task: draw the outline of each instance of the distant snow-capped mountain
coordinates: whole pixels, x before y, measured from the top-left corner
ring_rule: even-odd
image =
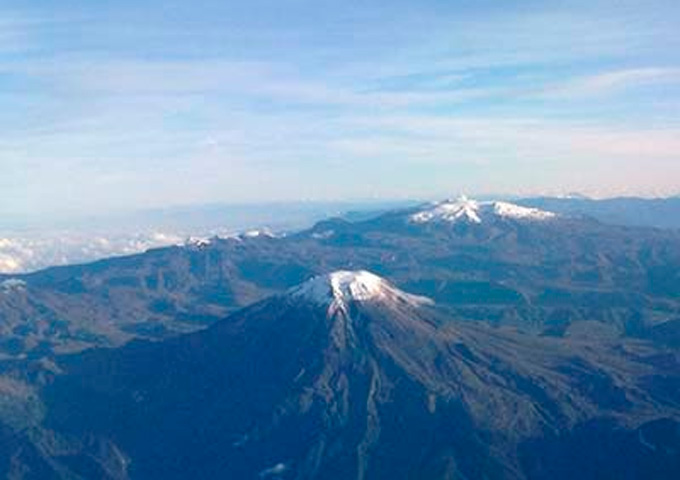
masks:
[[[556,217],[555,213],[535,208],[525,207],[504,201],[478,201],[462,196],[455,200],[448,200],[432,204],[413,214],[409,218],[412,223],[443,222],[452,223],[463,222],[481,224],[485,219],[494,218],[501,218],[530,221],[542,221],[552,219]]]

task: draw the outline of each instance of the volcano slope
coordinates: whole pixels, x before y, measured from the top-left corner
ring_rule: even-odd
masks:
[[[61,371],[42,389],[43,419],[14,437],[15,449],[3,452],[8,477],[32,468],[22,457],[29,445],[33,464],[50,470],[53,478],[164,479],[204,478],[357,479],[420,479],[677,478],[680,473],[680,371],[677,353],[641,341],[619,340],[615,343],[522,335],[482,324],[452,320],[427,299],[405,293],[379,277],[364,271],[342,271],[322,276],[238,312],[202,331],[156,343],[137,341],[115,350],[93,350],[59,360]],[[35,478],[51,478],[43,472]]]

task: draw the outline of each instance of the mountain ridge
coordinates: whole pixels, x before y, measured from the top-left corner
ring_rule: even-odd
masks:
[[[390,211],[376,217],[355,222],[336,219],[324,221],[305,231],[278,238],[265,236],[218,239],[182,247],[157,249],[133,256],[103,260],[90,264],[53,268],[27,275],[0,277],[6,287],[0,290],[0,359],[37,358],[98,346],[117,346],[136,338],[160,339],[206,327],[233,311],[274,294],[281,293],[304,280],[327,271],[364,269],[376,272],[396,286],[455,309],[459,316],[561,337],[595,320],[611,331],[605,334],[653,338],[662,343],[677,344],[677,334],[672,339],[658,332],[678,330],[662,324],[680,317],[677,292],[680,287],[680,235],[675,232],[605,225],[589,219],[561,215],[549,221],[517,221],[506,218],[474,225],[467,222],[414,224],[408,219],[424,207]]]

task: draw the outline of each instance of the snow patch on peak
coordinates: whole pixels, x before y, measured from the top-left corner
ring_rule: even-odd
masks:
[[[414,223],[442,222],[449,223],[463,222],[477,224],[481,224],[486,217],[498,217],[533,221],[550,219],[556,217],[555,213],[527,207],[501,201],[476,201],[463,196],[458,199],[435,203],[428,207],[410,216],[409,220]]]
[[[24,290],[27,286],[27,284],[24,280],[12,278],[10,278],[0,282],[0,292],[8,293],[8,292]]]
[[[510,203],[497,201],[493,203],[494,212],[496,215],[509,218],[524,219],[543,220],[553,218],[557,215],[552,212],[542,210],[535,208],[525,207]]]
[[[379,296],[386,283],[383,279],[367,271],[337,271],[332,273],[315,277],[306,282],[292,292],[295,297],[303,297],[316,303],[325,303],[329,300],[334,299],[346,299],[367,300],[374,297]]]
[[[335,233],[335,231],[331,229],[332,230],[327,230],[320,232],[315,232],[311,234],[312,238],[322,240],[328,239],[332,237]]]
[[[440,221],[455,222],[461,220],[466,220],[472,223],[481,223],[481,219],[479,213],[480,207],[480,203],[474,200],[471,200],[462,195],[458,200],[447,200],[443,202],[435,203],[433,207],[419,212],[411,216],[411,221],[418,223],[424,223],[432,221]]]
[[[276,235],[266,228],[261,230],[250,230],[243,233],[240,237],[247,238],[276,238]]]
[[[329,282],[335,297],[340,296],[344,298],[352,298],[358,300],[367,300],[379,296],[387,285],[382,278],[367,271],[340,271],[329,274]]]
[[[217,237],[205,237],[191,236],[185,241],[185,246],[198,249],[203,249],[209,247]]]
[[[338,271],[325,275],[321,275],[313,278],[293,289],[289,292],[292,298],[301,298],[316,304],[336,306],[343,307],[348,301],[399,300],[414,304],[432,303],[428,298],[407,294],[394,287],[382,278],[370,272],[363,270],[358,271]]]

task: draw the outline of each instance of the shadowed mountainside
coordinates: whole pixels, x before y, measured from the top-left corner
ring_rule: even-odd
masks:
[[[424,299],[403,293],[382,279],[363,272],[342,272],[313,279],[300,287],[247,308],[200,332],[158,343],[134,342],[117,350],[94,350],[59,361],[63,373],[49,382],[43,391],[45,419],[29,430],[33,447],[53,469],[53,478],[67,478],[65,472],[87,478],[185,478],[189,473],[200,478],[340,478],[651,478],[677,478],[679,467],[680,371],[677,354],[637,341],[593,342],[580,339],[540,338],[453,319]]]

